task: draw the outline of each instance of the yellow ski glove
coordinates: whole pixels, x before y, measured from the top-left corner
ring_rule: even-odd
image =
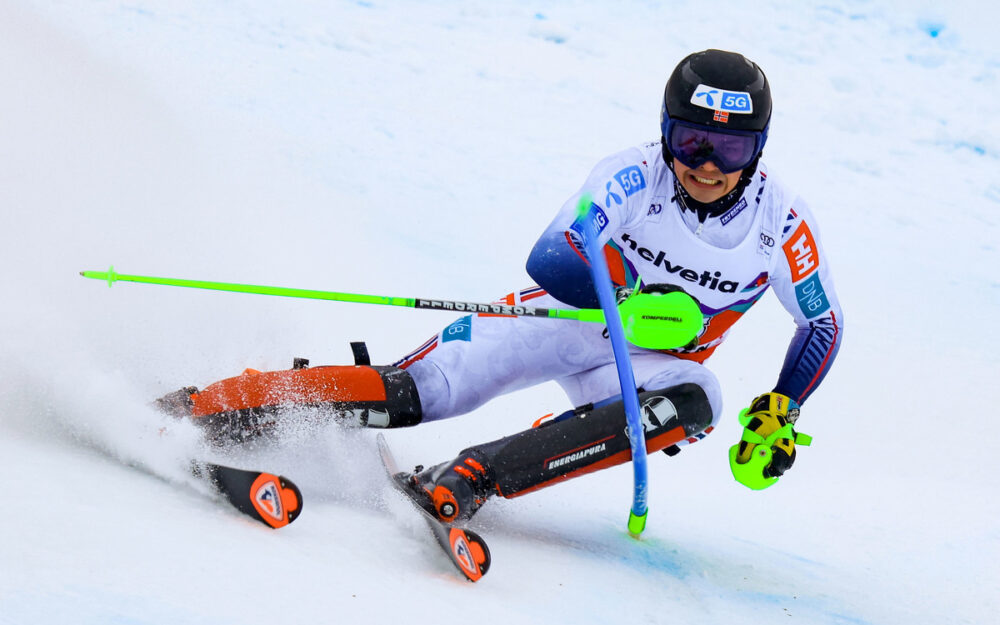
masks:
[[[744,430],[740,442],[730,448],[730,465],[736,480],[754,490],[761,490],[774,484],[793,463],[796,455],[795,448],[796,444],[808,446],[812,440],[810,436],[798,433],[792,427],[799,415],[799,407],[793,400],[779,393],[771,392],[759,396],[752,401],[750,407],[741,411],[739,418]]]

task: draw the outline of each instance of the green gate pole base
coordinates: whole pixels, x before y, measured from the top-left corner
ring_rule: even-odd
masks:
[[[631,509],[628,522],[628,531],[631,537],[638,539],[644,530],[648,514],[648,508],[641,516],[635,514]]]

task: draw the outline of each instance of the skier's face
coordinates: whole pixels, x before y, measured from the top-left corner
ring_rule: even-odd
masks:
[[[742,169],[728,174],[723,173],[715,164],[710,161],[704,163],[695,169],[688,168],[676,158],[673,161],[674,173],[684,188],[693,199],[703,203],[710,203],[723,197],[735,188],[742,173]]]

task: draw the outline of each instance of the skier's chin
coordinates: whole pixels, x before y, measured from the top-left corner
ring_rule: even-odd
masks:
[[[682,176],[681,181],[685,189],[691,197],[700,202],[705,203],[710,203],[719,199],[727,194],[729,185],[724,175],[707,175],[690,170]]]
[[[726,174],[709,164],[703,165],[696,169],[689,168],[675,158],[674,163],[675,175],[689,195],[696,201],[707,204],[722,198],[734,188],[738,182],[742,171]]]

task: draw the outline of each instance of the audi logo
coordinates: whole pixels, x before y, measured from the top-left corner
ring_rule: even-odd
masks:
[[[762,244],[769,247],[772,247],[776,244],[773,238],[761,232],[760,236],[760,240]]]

